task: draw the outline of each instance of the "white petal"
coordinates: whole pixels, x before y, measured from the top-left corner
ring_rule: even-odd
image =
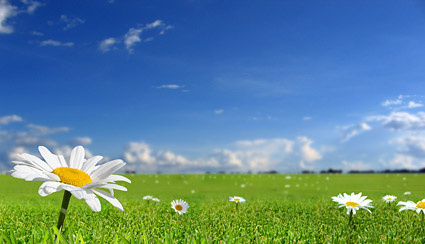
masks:
[[[69,164],[68,164],[63,156],[64,155],[58,155],[59,162],[61,163],[62,167],[69,167]]]
[[[48,181],[46,182],[44,182],[39,188],[38,193],[43,197],[55,192],[62,190],[60,187],[64,183]]]
[[[27,181],[47,181],[51,180],[47,176],[43,174],[43,172],[38,169],[31,166],[21,165],[17,165],[12,169],[14,170],[9,171],[8,174],[16,178],[24,179]]]
[[[99,200],[94,193],[90,193],[87,198],[85,198],[86,203],[88,204],[92,211],[98,212],[101,211],[101,205]]]
[[[111,182],[120,181],[124,181],[130,183],[132,183],[130,182],[132,181],[127,178],[123,176],[119,175],[111,175],[107,177],[102,181]]]
[[[85,155],[85,151],[83,147],[81,146],[77,146],[71,151],[70,162],[70,167],[72,168],[81,169],[81,167],[84,161],[85,161],[84,157]]]
[[[59,176],[53,173],[47,172],[43,172],[43,174],[47,176],[47,177],[53,181],[59,181],[57,182],[61,181]]]
[[[121,211],[124,211],[123,207],[119,201],[112,195],[106,192],[101,190],[96,189],[92,191],[96,193],[96,194],[100,196],[106,200]]]
[[[58,156],[51,153],[47,148],[43,146],[39,146],[38,148],[40,153],[45,160],[47,164],[49,164],[52,169],[59,168],[57,167],[62,167],[61,163],[59,161]]]
[[[53,171],[53,168],[52,168],[45,162],[35,156],[34,156],[30,154],[24,153],[19,155],[18,155],[29,163],[34,167],[40,170],[49,172]]]
[[[99,166],[99,168],[94,171],[91,175],[92,180],[94,181],[98,181],[102,180],[106,178],[116,171],[118,170],[126,164],[121,160],[119,159],[117,160],[115,160],[111,161]]]
[[[114,189],[122,191],[127,191],[127,188],[120,185],[114,184],[106,184],[101,187],[100,188],[110,189]]]
[[[95,156],[85,161],[81,168],[81,170],[85,172],[90,175],[92,172],[95,166],[103,157],[101,156]]]
[[[347,214],[349,214],[351,210],[351,208],[349,206],[347,209]]]

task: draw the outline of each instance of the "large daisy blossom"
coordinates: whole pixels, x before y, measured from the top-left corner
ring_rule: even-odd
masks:
[[[374,208],[371,204],[372,200],[368,199],[367,198],[366,200],[367,196],[362,196],[361,197],[362,193],[357,194],[351,193],[351,195],[344,193],[343,195],[339,194],[338,196],[334,197],[332,197],[333,201],[337,202],[339,204],[339,208],[342,207],[346,207],[347,209],[347,214],[350,214],[350,212],[353,212],[353,214],[356,214],[356,211],[360,209],[364,209],[370,212],[371,214],[371,211],[367,208]]]
[[[402,205],[404,207],[401,207],[399,211],[408,210],[416,211],[419,214],[421,211],[424,215],[425,213],[425,199],[424,199],[416,203],[412,202],[414,201],[401,202],[403,201],[398,202],[397,206],[398,205]]]
[[[27,181],[45,181],[39,188],[38,193],[43,197],[55,192],[63,190],[69,191],[75,198],[85,200],[91,209],[97,212],[101,210],[101,205],[97,195],[103,198],[120,210],[124,212],[122,204],[113,196],[113,190],[118,190],[127,191],[125,187],[115,184],[109,184],[118,181],[124,181],[130,183],[132,182],[125,177],[112,174],[125,165],[123,161],[119,159],[108,162],[101,165],[96,164],[104,157],[100,156],[95,156],[85,160],[85,151],[82,146],[78,146],[73,149],[68,163],[63,156],[51,153],[46,147],[39,146],[39,151],[44,159],[44,161],[35,156],[25,153],[17,155],[23,160],[11,162],[17,165],[7,173],[16,178],[24,179]],[[100,190],[99,188],[108,189],[110,193]]]
[[[246,200],[244,198],[236,196],[232,197],[233,196],[229,196],[229,201],[231,201],[237,203],[244,203]]]
[[[174,212],[178,212],[179,215],[183,215],[181,214],[186,213],[189,207],[188,203],[185,201],[181,199],[177,200],[173,200],[171,203],[171,208],[172,208],[176,211]]]
[[[398,197],[391,195],[387,195],[383,197],[382,200],[387,203],[392,203],[390,202],[396,201],[394,200]]]

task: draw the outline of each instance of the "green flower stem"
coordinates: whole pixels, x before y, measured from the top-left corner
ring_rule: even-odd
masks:
[[[348,225],[351,225],[352,224],[353,212],[354,211],[350,211],[349,220],[348,221]]]
[[[236,202],[236,212],[238,209],[238,202]]]
[[[61,208],[59,217],[57,226],[58,230],[61,230],[61,228],[63,225],[69,203],[71,197],[71,193],[70,192],[65,190],[62,202],[62,206]]]

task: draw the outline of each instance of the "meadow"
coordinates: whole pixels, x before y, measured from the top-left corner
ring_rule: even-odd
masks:
[[[85,202],[72,197],[64,225],[64,232],[60,233],[55,229],[63,194],[59,192],[46,197],[39,196],[37,191],[42,182],[29,182],[4,175],[0,175],[0,243],[54,243],[57,234],[56,243],[264,243],[421,243],[425,241],[425,229],[420,215],[412,211],[399,212],[395,202],[391,206],[381,200],[385,194],[392,194],[398,197],[396,202],[410,200],[416,202],[425,198],[425,175],[419,174],[338,175],[316,174],[267,175],[241,174],[215,174],[161,175],[126,175],[133,183],[119,183],[128,188],[127,192],[116,192],[116,197],[123,204],[125,211],[121,212],[101,198],[102,212],[92,212]],[[332,201],[331,197],[345,192],[361,192],[373,201],[372,214],[364,210],[358,211],[354,218],[354,226],[348,226],[345,208],[338,209],[338,204]],[[178,215],[170,206],[170,202],[176,199],[185,199],[191,206],[186,214]],[[235,203],[228,201],[228,196],[243,196],[247,201],[235,209]],[[151,195],[160,199],[159,203],[141,199],[146,195]],[[412,195],[404,196],[405,191],[410,191]]]

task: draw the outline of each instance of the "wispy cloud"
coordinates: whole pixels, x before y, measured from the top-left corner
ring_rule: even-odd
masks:
[[[393,105],[398,105],[402,103],[402,100],[401,99],[391,100],[388,99],[381,103],[382,106],[387,107]]]
[[[425,112],[419,112],[414,114],[407,112],[393,112],[388,115],[384,115],[370,116],[366,119],[369,121],[376,121],[381,122],[384,127],[393,131],[408,130],[416,131],[425,129]]]
[[[32,31],[30,34],[34,36],[43,36],[45,35],[41,32],[37,31]]]
[[[108,38],[104,40],[100,43],[99,48],[102,52],[106,52],[110,51],[113,46],[118,42],[115,38],[111,37],[109,38]]]
[[[9,115],[1,117],[0,118],[0,125],[5,125],[15,122],[19,122],[23,121],[22,117],[21,117],[17,115]]]
[[[138,28],[140,29],[134,28],[130,28],[130,29],[124,36],[124,41],[126,48],[130,54],[134,52],[133,47],[136,43],[141,42],[141,40],[140,36],[143,30],[143,28]]]
[[[408,104],[408,108],[416,108],[424,106],[422,105],[424,104],[417,103],[413,101],[410,101]]]
[[[371,130],[371,127],[366,123],[360,123],[360,124],[348,126],[342,129],[346,132],[345,133],[343,137],[342,137],[340,141],[342,142],[346,142],[348,141],[355,136],[356,136],[366,131],[367,131]]]
[[[74,28],[79,25],[85,23],[85,20],[78,17],[73,16],[61,15],[60,18],[59,22],[65,25],[63,28],[63,30],[67,30],[73,28]]]
[[[144,39],[141,37],[144,32],[150,30],[155,30],[153,29],[159,30],[159,35],[163,35],[166,31],[174,27],[170,25],[166,25],[162,20],[155,20],[154,22],[143,25],[139,25],[135,27],[130,28],[122,37],[113,38],[109,38],[105,39],[100,43],[99,48],[102,52],[106,52],[111,51],[110,46],[123,42],[127,50],[130,54],[134,52],[134,47],[139,43],[143,41],[145,42],[152,41],[154,37],[148,37]]]
[[[222,109],[218,109],[214,110],[214,113],[217,115],[219,115],[223,113],[225,111]]]
[[[22,3],[26,5],[27,5],[27,7],[26,12],[30,14],[34,13],[36,9],[44,5],[40,2],[29,0],[21,0]]]
[[[165,85],[161,85],[156,88],[163,89],[161,88],[170,89],[180,89],[184,87],[184,86],[173,84],[163,84]]]
[[[55,40],[50,39],[48,40],[42,41],[40,44],[40,46],[53,46],[57,47],[61,46],[66,47],[70,47],[74,46],[74,43],[72,42],[62,42]]]
[[[303,119],[304,121],[308,121],[312,119],[310,116],[304,116]]]

